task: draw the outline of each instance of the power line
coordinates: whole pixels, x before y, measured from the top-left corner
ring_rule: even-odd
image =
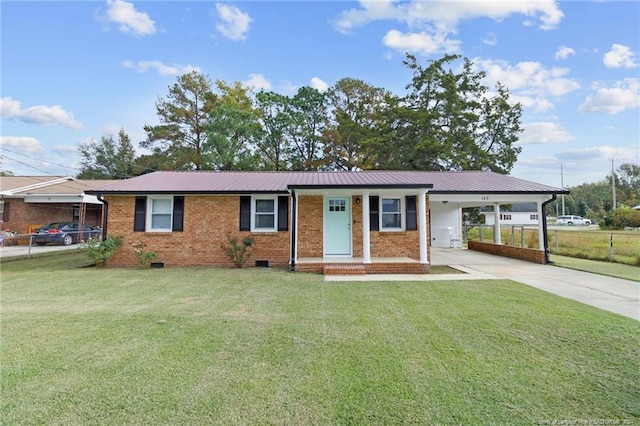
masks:
[[[53,162],[37,158],[24,154],[14,151],[5,147],[1,148],[5,151],[11,152],[11,153],[23,156],[37,161],[49,163],[54,165],[73,170],[81,171],[81,169],[77,168],[71,167]],[[18,160],[14,160],[12,161],[16,161]],[[25,163],[20,163],[23,164]]]
[[[15,162],[25,166],[52,176],[56,176],[48,171],[41,169],[38,168],[14,158],[9,157],[4,154],[0,154],[1,157]]]

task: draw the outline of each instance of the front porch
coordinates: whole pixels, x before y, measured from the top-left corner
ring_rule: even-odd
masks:
[[[384,257],[372,258],[370,262],[365,263],[363,258],[353,257],[320,257],[316,258],[299,258],[291,270],[302,272],[322,273],[325,275],[355,275],[378,274],[423,274],[429,272],[430,265],[421,263],[417,260],[407,257]]]

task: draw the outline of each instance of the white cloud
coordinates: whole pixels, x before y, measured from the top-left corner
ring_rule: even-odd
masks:
[[[176,64],[171,65],[167,65],[158,60],[148,61],[142,61],[134,62],[130,60],[126,60],[122,62],[123,68],[132,69],[139,73],[144,73],[151,69],[155,69],[160,75],[175,75],[187,73],[194,71],[200,72],[200,68],[189,65],[184,66]]]
[[[223,36],[232,40],[245,40],[251,23],[254,20],[246,13],[234,6],[221,3],[216,3],[216,9],[220,21],[217,21],[216,28]]]
[[[638,162],[637,151],[629,147],[618,147],[608,146],[600,146],[564,151],[556,154],[559,159],[568,161],[585,163],[592,160],[597,162],[604,160],[608,163],[613,158],[621,164],[624,163]]]
[[[281,90],[283,93],[291,95],[291,94],[295,94],[299,88],[299,86],[298,86],[292,82],[288,81],[284,81],[281,85],[282,89]]]
[[[35,138],[31,137],[11,136],[0,136],[0,145],[1,145],[19,153],[22,154],[31,156],[40,154],[43,150],[41,143]]]
[[[107,0],[107,9],[106,16],[109,21],[119,24],[118,28],[121,32],[134,34],[138,36],[150,35],[156,33],[155,23],[146,13],[140,12],[135,10],[134,5],[123,0]]]
[[[72,114],[64,110],[61,105],[55,105],[51,106],[39,105],[23,109],[20,102],[9,97],[4,97],[0,99],[0,116],[10,119],[16,119],[27,123],[31,123],[43,125],[60,125],[71,129],[78,130],[83,126],[77,121]]]
[[[324,92],[328,90],[329,86],[326,82],[317,77],[313,77],[310,81],[310,83],[311,87],[321,92]]]
[[[343,11],[334,23],[336,29],[346,34],[356,28],[378,20],[392,20],[405,23],[412,27],[437,23],[454,26],[461,21],[484,17],[499,21],[516,14],[537,18],[540,22],[540,28],[545,30],[555,28],[560,22],[564,15],[554,0],[493,1],[459,2],[461,1],[443,2],[416,0],[408,2],[397,2],[393,0],[360,0],[360,7]]]
[[[257,73],[252,73],[248,75],[250,76],[249,80],[243,82],[243,85],[252,89],[259,90],[271,90],[272,86],[271,82],[265,77],[261,74]]]
[[[533,122],[523,125],[523,132],[519,139],[518,143],[522,145],[543,144],[568,142],[576,138],[570,134],[557,123],[551,122]]]
[[[483,43],[488,45],[491,46],[495,46],[497,43],[497,34],[492,32],[489,32],[482,41]]]
[[[492,87],[499,82],[508,88],[513,98],[519,100],[524,106],[531,107],[538,111],[544,111],[554,108],[550,98],[561,97],[580,88],[580,84],[576,80],[568,78],[569,68],[545,68],[540,62],[526,61],[512,65],[505,61],[473,59],[475,67],[486,72],[485,83]]]
[[[67,156],[71,155],[76,156],[77,156],[78,152],[78,146],[70,145],[57,145],[53,146],[52,151],[60,155]]]
[[[587,97],[584,103],[578,107],[578,111],[583,112],[605,112],[609,114],[616,114],[628,109],[634,109],[640,107],[640,84],[638,78],[629,78],[615,83],[613,87],[608,87],[601,83],[595,83],[593,87],[595,94]]]
[[[565,46],[560,46],[556,52],[554,57],[556,58],[554,59],[566,59],[571,55],[575,55],[575,50],[572,48]]]
[[[514,103],[520,103],[524,108],[533,110],[536,112],[545,112],[554,108],[553,103],[546,98],[542,97],[521,96],[511,93],[509,99]]]
[[[603,60],[606,67],[611,68],[633,68],[638,67],[638,63],[635,62],[635,53],[627,46],[617,44],[613,44],[611,50],[604,55]]]
[[[438,53],[455,53],[459,51],[460,41],[448,39],[446,31],[433,34],[428,34],[427,32],[411,33],[402,33],[397,30],[389,30],[383,39],[384,45],[397,51],[415,53],[427,54]]]
[[[450,39],[449,35],[457,33],[457,26],[461,21],[479,18],[488,18],[498,21],[515,14],[538,18],[542,29],[551,29],[558,25],[564,16],[554,0],[492,1],[435,1],[413,0],[406,2],[391,0],[360,0],[360,7],[344,10],[334,22],[335,30],[347,34],[356,28],[376,21],[387,20],[398,22],[407,26],[407,31],[390,30],[383,39],[385,45],[397,50],[428,54],[433,53],[450,52],[454,53],[460,50],[460,41]],[[489,35],[483,42],[492,46],[496,42],[495,35]]]

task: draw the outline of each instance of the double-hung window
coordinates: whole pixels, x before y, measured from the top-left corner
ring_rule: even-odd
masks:
[[[182,232],[184,223],[184,196],[177,196],[165,195],[159,196],[156,195],[152,196],[135,196],[134,223],[134,232]]]
[[[381,209],[381,230],[402,230],[402,198],[384,198],[380,197]]]
[[[264,231],[268,232],[277,231],[277,210],[276,197],[259,197],[253,198],[252,207],[252,230],[257,231]]]
[[[147,207],[149,231],[172,231],[172,216],[173,206],[171,197],[148,197],[148,209]]]

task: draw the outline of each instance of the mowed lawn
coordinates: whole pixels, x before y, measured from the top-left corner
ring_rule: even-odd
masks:
[[[259,269],[230,270],[205,268],[153,269],[99,269],[82,266],[89,262],[80,252],[2,264],[1,317],[1,424],[452,424],[550,424],[561,421],[618,421],[622,424],[640,423],[640,330],[638,322],[508,281],[366,282],[326,282],[318,275]]]

